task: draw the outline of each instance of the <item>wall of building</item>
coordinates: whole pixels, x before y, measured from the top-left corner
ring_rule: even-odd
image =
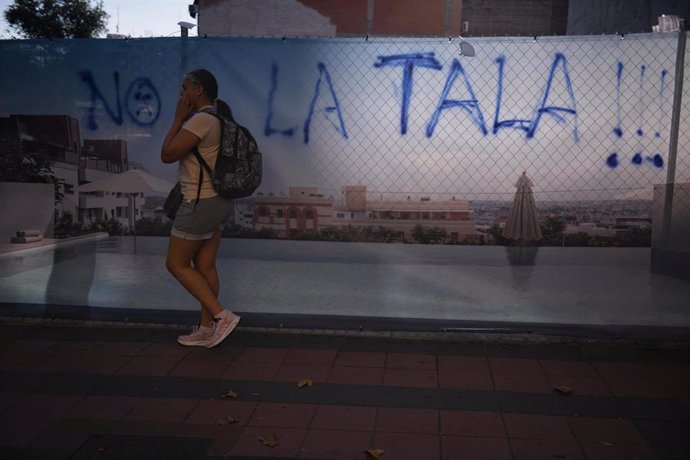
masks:
[[[207,34],[211,36],[238,36],[255,37],[270,36],[274,37],[289,36],[335,36],[336,26],[330,22],[329,18],[296,0],[263,0],[259,2],[252,0],[201,0],[198,18],[199,37]]]
[[[627,33],[648,33],[652,31],[652,26],[658,24],[658,17],[663,14],[670,15],[678,15],[686,20],[690,19],[690,1],[658,0],[569,0],[567,31],[568,35],[579,35]]]
[[[38,229],[45,238],[53,238],[54,202],[55,196],[53,184],[0,182],[0,224],[0,240],[7,243],[11,237],[16,236],[17,230]]]

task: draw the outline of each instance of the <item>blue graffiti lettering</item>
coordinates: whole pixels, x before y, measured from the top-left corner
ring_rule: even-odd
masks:
[[[555,118],[559,123],[564,124],[566,119],[560,113],[570,114],[574,116],[573,138],[575,142],[579,142],[579,135],[577,127],[577,117],[576,102],[571,80],[567,66],[567,58],[561,53],[556,53],[549,75],[542,100],[535,117],[527,133],[527,138],[533,138],[536,131],[541,120],[542,115],[547,114]],[[554,77],[559,66],[561,68],[572,107],[564,107],[547,105],[549,98]]]
[[[505,57],[502,55],[494,61],[498,64],[498,85],[495,118],[494,116],[493,134],[496,134],[500,129],[511,128],[521,130],[528,132],[531,125],[531,120],[518,119],[504,120],[500,121],[500,111],[502,103],[503,93],[503,85],[504,73]]]
[[[439,61],[435,58],[435,53],[431,52],[425,53],[406,54],[385,56],[378,56],[377,60],[374,65],[375,68],[381,68],[391,66],[396,66],[403,67],[402,96],[400,122],[400,131],[402,135],[406,134],[408,125],[408,120],[409,108],[413,87],[413,72],[415,66],[430,68],[437,70],[441,70],[442,66]]]
[[[618,155],[617,153],[612,153],[607,157],[606,162],[607,166],[612,169],[616,168],[619,164]]]
[[[142,126],[149,126],[155,123],[160,116],[162,103],[158,92],[151,80],[145,77],[138,77],[129,85],[125,94],[125,105],[127,113],[135,124]],[[108,114],[117,125],[122,125],[124,121],[120,94],[120,76],[118,71],[113,72],[113,77],[115,89],[115,99],[116,111],[114,111],[99,88],[91,71],[82,71],[78,73],[82,81],[86,83],[91,92],[91,103],[88,109],[88,128],[92,130],[98,129],[95,113],[96,105],[100,101]]]
[[[644,120],[645,106],[643,101],[644,79],[646,69],[646,65],[641,65],[640,69],[639,88],[639,93],[638,91],[639,99],[639,125],[636,133],[639,137],[643,137],[644,133],[642,128],[644,124]]]
[[[278,81],[278,67],[276,64],[272,64],[271,73],[271,86],[268,98],[268,112],[265,124],[264,133],[267,138],[273,134],[278,134],[289,137],[293,136],[295,131],[293,128],[280,130],[272,127],[273,111],[273,103],[277,89]]]
[[[315,87],[314,95],[312,99],[307,117],[305,121],[303,130],[304,134],[304,142],[306,145],[309,141],[309,131],[316,104],[320,96],[320,90],[322,79],[326,81],[334,105],[325,107],[323,111],[326,117],[346,140],[348,137],[338,99],[329,73],[324,64],[320,62],[318,66],[320,74]],[[337,114],[338,121],[338,125],[328,116],[334,112]]]
[[[95,82],[93,75],[90,71],[83,71],[78,74],[84,82],[88,85],[91,91],[91,103],[88,114],[88,128],[92,130],[98,129],[98,125],[95,118],[95,109],[97,101],[100,100],[107,112],[116,124],[122,125],[123,121],[121,104],[119,95],[120,93],[119,76],[119,72],[114,72],[113,75],[116,97],[117,113],[114,113],[109,104],[99,89]]]
[[[616,119],[617,123],[613,130],[613,132],[618,138],[622,138],[623,133],[621,125],[621,90],[622,78],[624,67],[623,63],[619,61],[617,64],[617,73],[616,96]]]
[[[665,102],[665,97],[664,93],[665,85],[665,80],[668,73],[665,69],[661,71],[660,76],[659,100],[659,109],[662,110]],[[656,138],[661,138],[661,117],[659,117],[659,126],[655,133]]]
[[[457,59],[454,59],[448,76],[438,105],[427,126],[426,133],[426,137],[431,137],[438,122],[442,111],[455,107],[459,107],[468,112],[473,122],[477,125],[484,135],[488,133],[482,113],[479,104],[467,75],[463,67]],[[448,95],[452,88],[455,81],[459,75],[462,75],[464,81],[465,87],[470,95],[470,99],[460,100],[456,100],[448,99]]]
[[[127,112],[131,118],[137,125],[144,126],[152,125],[159,118],[161,111],[161,99],[157,90],[149,78],[144,77],[140,77],[135,79],[128,88],[125,97],[125,105]]]

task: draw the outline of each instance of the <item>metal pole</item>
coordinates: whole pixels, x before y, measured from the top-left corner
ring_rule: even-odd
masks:
[[[684,60],[686,49],[686,38],[685,21],[681,19],[678,37],[675,76],[675,82],[671,124],[669,148],[669,153],[667,165],[667,175],[665,187],[663,218],[662,245],[668,245],[670,237],[673,205],[673,199],[675,183],[675,176],[681,107],[683,92],[684,66]]]

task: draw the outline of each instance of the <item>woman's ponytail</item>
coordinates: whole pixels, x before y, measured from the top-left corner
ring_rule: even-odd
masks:
[[[214,105],[218,113],[222,118],[230,120],[236,123],[233,115],[232,111],[227,103],[220,99],[216,99],[214,102]]]

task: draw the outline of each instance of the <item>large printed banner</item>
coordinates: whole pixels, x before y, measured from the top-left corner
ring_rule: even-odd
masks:
[[[476,56],[461,56],[458,39],[177,39],[21,41],[1,41],[0,114],[66,114],[78,120],[82,139],[126,139],[130,161],[141,162],[150,173],[174,181],[177,167],[160,163],[160,144],[171,123],[183,73],[196,68],[208,68],[218,77],[221,98],[230,104],[238,121],[252,130],[264,154],[265,178],[259,192],[280,194],[292,186],[316,186],[323,194],[336,196],[345,185],[364,185],[377,200],[424,196],[469,199],[509,199],[520,172],[528,170],[538,200],[614,199],[665,181],[672,112],[677,37],[674,33],[635,36],[471,39]],[[688,171],[687,152],[679,152],[679,175]],[[690,132],[684,120],[680,132]]]

